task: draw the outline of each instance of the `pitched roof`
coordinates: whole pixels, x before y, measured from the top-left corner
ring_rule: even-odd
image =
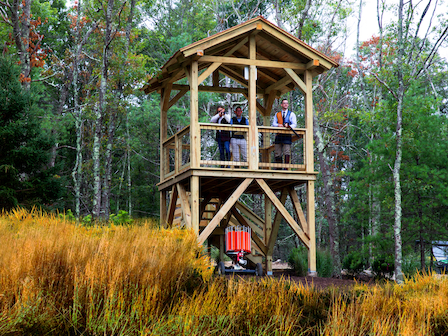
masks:
[[[212,62],[201,56],[228,57],[233,57],[231,64],[224,63],[217,69],[223,74],[237,81],[245,87],[246,82],[243,75],[244,61],[249,55],[248,41],[251,34],[255,35],[257,58],[257,87],[262,90],[274,86],[283,93],[294,89],[294,84],[283,78],[288,76],[285,70],[279,67],[269,67],[269,63],[264,61],[286,62],[290,65],[297,64],[294,71],[300,77],[306,69],[312,69],[315,75],[322,73],[333,67],[337,67],[338,63],[329,57],[311,47],[299,39],[273,24],[261,16],[259,16],[243,23],[193,43],[180,49],[165,63],[160,72],[145,85],[142,90],[148,93],[152,92],[160,88],[167,79],[173,82],[185,77],[185,67],[195,59],[199,60],[199,71],[208,67]],[[235,64],[239,62],[243,64]]]

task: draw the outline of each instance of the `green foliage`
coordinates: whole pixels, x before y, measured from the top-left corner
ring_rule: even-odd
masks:
[[[129,215],[128,211],[120,210],[117,215],[113,214],[110,215],[110,220],[116,225],[127,225],[132,224],[133,220]]]
[[[24,91],[19,80],[19,69],[11,60],[1,57],[0,62],[0,186],[0,208],[10,209],[18,204],[26,206],[47,204],[59,197],[61,190],[59,176],[55,174],[54,170],[48,168],[49,158],[49,151],[53,142],[42,130],[39,119],[40,111],[35,104],[35,97],[32,92]]]
[[[352,251],[345,256],[343,260],[342,266],[349,274],[354,275],[355,275],[366,269],[368,260],[367,259],[364,253],[359,251]]]
[[[295,274],[299,276],[306,276],[308,272],[308,251],[305,247],[301,246],[302,247],[295,248],[291,251],[288,257],[288,261],[293,268]],[[333,265],[331,255],[328,250],[324,250],[318,249],[316,252],[316,262],[317,272],[319,277],[331,277],[333,274]]]

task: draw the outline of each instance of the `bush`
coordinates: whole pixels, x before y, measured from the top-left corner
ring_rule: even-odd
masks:
[[[308,251],[305,247],[301,246],[292,250],[288,257],[288,261],[293,268],[295,274],[299,276],[306,276],[308,272]],[[328,250],[316,250],[316,263],[318,276],[323,277],[331,277],[333,272],[333,267],[331,255]]]
[[[386,277],[390,277],[393,275],[394,269],[394,257],[391,255],[378,255],[380,256],[376,256],[372,263],[372,271],[375,273],[376,277],[382,278]]]
[[[368,261],[363,252],[355,251],[355,252],[351,252],[344,257],[343,262],[343,268],[346,269],[349,274],[354,275],[359,273],[365,269],[367,267]]]

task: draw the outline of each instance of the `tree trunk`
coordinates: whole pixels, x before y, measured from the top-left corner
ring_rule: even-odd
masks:
[[[397,96],[398,100],[397,109],[396,140],[396,154],[393,172],[395,203],[395,215],[393,231],[394,231],[395,247],[395,278],[398,283],[403,283],[402,262],[402,243],[401,230],[402,208],[400,176],[400,172],[402,157],[402,122],[403,102],[404,92],[403,69],[404,48],[403,33],[403,0],[400,0],[399,5],[398,40],[398,54],[397,67],[398,89]]]

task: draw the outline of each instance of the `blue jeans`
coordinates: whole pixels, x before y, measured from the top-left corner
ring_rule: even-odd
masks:
[[[220,161],[230,161],[230,141],[222,141],[219,137],[218,140],[217,138],[220,155]]]

